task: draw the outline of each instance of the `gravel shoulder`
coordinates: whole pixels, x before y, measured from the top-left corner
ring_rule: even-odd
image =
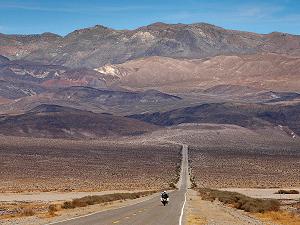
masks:
[[[254,225],[264,225],[264,223],[257,219],[253,217],[249,214],[243,211],[232,208],[227,207],[218,202],[212,202],[201,200],[201,198],[196,191],[192,190],[188,190],[187,214],[187,218],[186,225],[195,225],[193,224],[202,225],[239,225],[243,224]]]

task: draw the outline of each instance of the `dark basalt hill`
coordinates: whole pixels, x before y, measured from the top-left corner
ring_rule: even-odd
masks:
[[[74,87],[65,88],[58,91],[53,95],[53,99],[61,99],[72,101],[90,102],[95,103],[107,105],[120,105],[148,103],[158,103],[178,101],[182,99],[176,96],[167,94],[157,91],[153,90],[149,90],[144,92],[132,92],[126,91],[106,90],[102,90],[89,87],[77,86],[72,86]]]
[[[274,126],[278,125],[287,126],[300,136],[300,104],[288,105],[284,106],[280,105],[256,104],[219,103],[208,103],[196,106],[183,108],[161,113],[159,112],[148,114],[132,115],[128,118],[133,118],[153,124],[166,126],[175,125],[183,123],[210,123],[229,124],[233,124],[249,128],[262,128],[265,126]]]
[[[218,55],[230,55],[247,54],[261,52],[270,52],[283,53],[300,56],[300,36],[276,32],[265,35],[247,32],[228,30],[212,25],[204,23],[188,24],[173,24],[155,23],[133,30],[116,30],[98,25],[94,27],[77,30],[63,37],[48,33],[40,35],[10,35],[0,34],[0,54],[15,59],[26,59],[46,63],[62,65],[73,67],[81,67],[96,68],[109,63],[113,64],[126,62],[125,61],[148,56],[163,56],[175,58],[201,58]]]
[[[246,86],[232,85],[218,85],[207,89],[203,91],[203,93],[216,96],[229,97],[235,97],[235,99],[258,103],[269,103],[282,102],[287,101],[300,100],[300,93],[294,92],[280,92],[265,90],[261,90],[259,89]]]
[[[0,56],[0,64],[6,63],[10,60],[8,58],[1,55]]]
[[[58,138],[93,138],[105,136],[118,136],[139,135],[157,129],[157,127],[137,120],[105,114],[98,114],[86,111],[54,105],[41,105],[21,115],[5,116],[0,117],[0,133],[4,135],[37,137]]]

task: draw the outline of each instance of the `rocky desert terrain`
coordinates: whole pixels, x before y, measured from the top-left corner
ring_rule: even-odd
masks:
[[[95,141],[78,141],[39,139],[17,138],[1,137],[0,155],[1,161],[1,183],[0,188],[1,192],[56,191],[93,191],[116,190],[137,190],[169,188],[169,184],[176,181],[178,175],[176,171],[181,159],[180,146],[172,145],[168,144],[164,145],[155,144],[120,143],[112,141],[107,142]]]
[[[254,188],[283,187],[300,187],[299,166],[299,162],[300,158],[297,144],[291,144],[288,146],[271,146],[262,146],[254,145],[249,148],[249,146],[240,145],[234,148],[230,147],[228,148],[224,143],[224,147],[219,147],[201,148],[200,146],[191,148],[191,165],[193,173],[196,179],[196,183],[200,186],[217,188],[228,187],[250,187]]]

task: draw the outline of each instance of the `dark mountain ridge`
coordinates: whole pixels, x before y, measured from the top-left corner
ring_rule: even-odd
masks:
[[[133,104],[144,103],[177,101],[182,99],[176,96],[163,93],[158,91],[150,90],[143,92],[118,91],[114,90],[104,90],[92,88],[90,87],[74,86],[72,87],[66,88],[59,90],[52,96],[56,99],[69,99],[70,101],[74,100],[88,102],[98,102],[98,104],[111,105],[120,105]]]
[[[68,107],[53,105],[45,105],[45,104],[36,107],[23,114],[10,116],[0,116],[0,134],[6,135],[57,138],[94,138],[106,136],[118,136],[139,135],[157,129],[157,127],[137,120],[106,114],[99,114],[87,111],[75,109]]]
[[[129,118],[134,118],[139,120],[157,125],[166,126],[177,125],[183,123],[206,123],[229,124],[233,124],[253,129],[262,128],[266,126],[287,126],[300,136],[300,104],[288,105],[284,106],[280,105],[258,104],[220,103],[207,103],[200,105],[178,109],[166,112],[158,112],[150,114],[131,115]]]

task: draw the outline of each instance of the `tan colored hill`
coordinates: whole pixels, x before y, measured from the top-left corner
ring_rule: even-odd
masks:
[[[156,88],[162,91],[173,92],[189,92],[194,90],[205,89],[218,85],[224,84],[237,85],[252,87],[259,89],[268,89],[278,91],[300,91],[300,82],[299,78],[300,72],[300,57],[271,53],[256,54],[239,56],[218,56],[209,58],[189,60],[187,59],[176,59],[164,57],[151,57],[128,61],[122,64],[108,65],[94,69],[100,72],[112,76],[117,79],[122,86],[128,88],[140,88],[145,89],[152,88]]]

